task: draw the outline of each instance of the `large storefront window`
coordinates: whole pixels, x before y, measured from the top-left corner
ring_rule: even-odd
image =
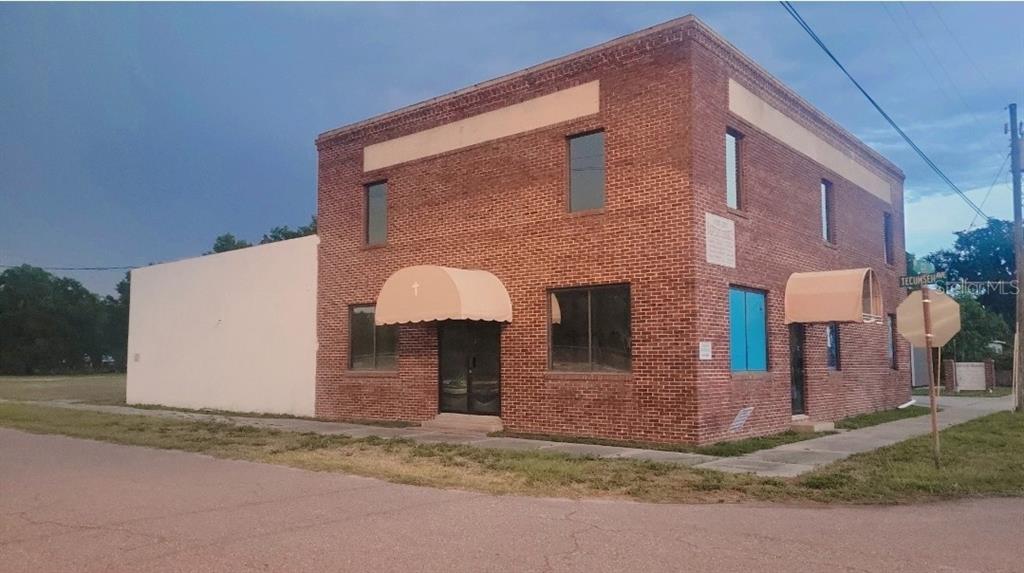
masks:
[[[550,333],[550,369],[562,371],[629,371],[631,367],[630,292],[628,284],[587,288],[551,291],[549,299]]]
[[[394,370],[397,366],[397,325],[381,326],[376,326],[374,322],[375,314],[375,307],[370,305],[350,307],[350,368],[362,370]]]

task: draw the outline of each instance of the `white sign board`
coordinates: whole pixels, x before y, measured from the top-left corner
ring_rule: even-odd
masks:
[[[719,265],[735,269],[735,224],[733,220],[715,215],[711,213],[706,213],[706,234],[705,238],[706,248],[706,259],[708,263]]]
[[[709,341],[699,341],[699,360],[712,360],[712,343]]]

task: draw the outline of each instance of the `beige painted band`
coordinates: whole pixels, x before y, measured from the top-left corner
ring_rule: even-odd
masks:
[[[870,170],[849,155],[819,137],[730,78],[729,83],[729,107],[730,111],[792,148],[831,170],[883,200],[891,205],[892,187],[890,181]]]
[[[600,108],[599,97],[599,80],[587,83],[523,102],[415,133],[364,147],[364,171],[370,171],[451,151],[598,113]]]

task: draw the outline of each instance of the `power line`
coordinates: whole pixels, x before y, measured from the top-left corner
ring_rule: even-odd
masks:
[[[951,101],[954,99],[948,91],[944,83],[935,74],[933,70],[933,66],[929,65],[925,58],[918,49],[915,43],[909,40],[910,34],[896,18],[885,2],[880,2],[881,6],[898,31],[899,37],[906,39],[906,43],[911,49],[920,63],[922,67],[931,78],[938,89],[946,99]]]
[[[998,182],[1009,159],[1010,155],[1006,154],[1003,159],[1003,161],[992,183],[986,193],[981,202],[980,206],[983,208],[995,186]],[[972,229],[977,219],[977,213],[972,220],[968,228],[968,229]]]
[[[974,120],[977,124],[981,125],[981,123],[967,102],[958,86],[953,80],[942,60],[935,51],[918,25],[903,1],[898,3],[905,14],[908,20],[938,65],[940,69],[967,112]]]
[[[16,268],[22,266],[31,266],[49,271],[103,271],[126,270],[132,270],[140,266],[119,266],[97,267],[52,267],[31,265],[27,263],[20,265],[10,265],[0,264],[0,268]]]
[[[987,83],[992,91],[996,91],[994,82],[989,77],[981,68],[966,49],[956,34],[947,23],[936,6],[934,2],[927,2],[945,29],[947,33],[953,40],[980,78]]]
[[[838,59],[800,15],[788,0],[782,0],[780,3],[793,18],[848,78],[869,102],[896,131],[904,140],[941,179],[956,193],[960,196],[971,209],[986,220],[991,219],[950,179],[904,131],[839,61]]]

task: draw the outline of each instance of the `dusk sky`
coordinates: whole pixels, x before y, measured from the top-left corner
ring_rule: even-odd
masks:
[[[108,266],[141,265],[198,255],[210,248],[214,237],[227,231],[253,242],[275,225],[305,225],[315,210],[316,174],[315,136],[324,131],[501,75],[689,13],[697,15],[761,65],[906,172],[908,250],[920,255],[951,244],[954,232],[972,224],[973,213],[923,164],[777,3],[754,4],[174,4],[0,5],[0,265],[27,263],[43,266]],[[979,204],[996,181],[983,208],[992,217],[1011,218],[1008,164],[996,178],[1007,152],[1006,103],[1024,101],[1024,7],[1020,4],[912,3],[800,4],[796,7],[849,69],[944,171]],[[124,271],[66,273],[99,293],[109,293]]]

